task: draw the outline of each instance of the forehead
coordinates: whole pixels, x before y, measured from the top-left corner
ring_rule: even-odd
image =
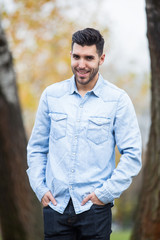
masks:
[[[98,55],[97,52],[96,45],[86,46],[87,45],[83,46],[82,46],[76,43],[74,43],[72,51],[73,54],[82,55]]]

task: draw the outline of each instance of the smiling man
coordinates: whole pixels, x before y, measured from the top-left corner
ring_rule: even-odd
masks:
[[[98,78],[99,65],[101,65],[104,61],[105,56],[104,54],[100,54],[100,57],[99,55],[96,48],[96,45],[86,46],[82,46],[76,43],[74,43],[73,47],[72,45],[71,60],[71,64],[72,70],[75,75],[76,83],[79,87],[81,90],[82,86],[83,85],[84,85],[83,88],[86,90],[91,90],[97,82]]]
[[[141,167],[141,137],[134,109],[130,99],[124,90],[118,88],[104,79],[99,72],[99,66],[103,64],[105,57],[103,52],[104,40],[100,32],[92,28],[88,28],[72,34],[71,65],[74,74],[71,78],[59,83],[54,84],[46,88],[41,97],[32,134],[28,144],[28,168],[27,172],[29,177],[30,183],[38,198],[42,202],[44,219],[44,230],[45,240],[92,240],[96,239],[109,240],[111,232],[111,209],[114,199],[120,197],[123,191],[127,189],[131,183],[133,177],[137,175]],[[116,144],[121,155],[120,162],[115,169],[115,148]]]

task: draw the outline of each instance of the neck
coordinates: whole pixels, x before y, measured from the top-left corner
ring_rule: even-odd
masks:
[[[96,79],[94,79],[87,84],[80,84],[77,80],[76,83],[77,89],[80,95],[83,97],[87,92],[92,90],[96,84],[98,80],[98,76],[100,75],[98,75],[94,78]]]

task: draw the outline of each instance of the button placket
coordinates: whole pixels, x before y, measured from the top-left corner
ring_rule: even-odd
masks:
[[[72,154],[71,158],[72,160],[70,168],[70,184],[69,189],[72,190],[73,190],[73,188],[72,184],[74,184],[75,174],[75,172],[76,156],[78,144],[78,137],[80,129],[81,121],[82,114],[83,108],[83,104],[81,103],[78,108],[77,111],[77,117],[75,126],[75,130],[73,138],[72,150]]]

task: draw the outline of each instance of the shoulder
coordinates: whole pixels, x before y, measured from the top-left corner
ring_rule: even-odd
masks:
[[[70,83],[71,79],[69,79],[59,82],[53,84],[49,86],[44,90],[43,94],[47,96],[48,97],[58,98],[62,97],[66,94],[68,93],[70,87]]]
[[[127,95],[125,91],[122,89],[113,84],[108,81],[104,79],[103,80],[103,85],[101,93],[101,96],[104,101],[117,101],[122,97],[120,96]]]

